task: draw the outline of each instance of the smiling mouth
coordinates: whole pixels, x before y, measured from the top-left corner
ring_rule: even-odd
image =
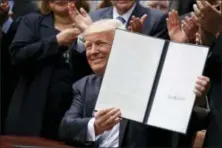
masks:
[[[98,58],[90,60],[94,63],[98,63],[102,61],[104,59],[102,58]]]

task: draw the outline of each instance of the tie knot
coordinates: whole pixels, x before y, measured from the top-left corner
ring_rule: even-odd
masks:
[[[123,17],[119,16],[116,18],[119,20],[124,24],[126,23],[126,21]]]

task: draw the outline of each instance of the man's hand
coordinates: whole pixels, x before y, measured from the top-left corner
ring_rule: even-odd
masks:
[[[210,84],[210,79],[207,77],[203,76],[199,76],[197,79],[194,92],[195,92],[195,93],[197,97],[197,98],[201,98],[205,96],[207,94]]]
[[[95,135],[97,136],[113,128],[116,124],[120,122],[121,118],[121,114],[120,109],[116,108],[110,108],[108,109],[102,110],[97,112],[95,116],[94,129],[95,127]]]
[[[187,42],[188,40],[188,38],[184,31],[180,29],[180,23],[178,13],[177,11],[173,10],[171,13],[170,11],[168,17],[166,21],[167,21],[168,33],[171,39],[172,40],[178,42]]]
[[[136,32],[141,33],[143,28],[144,23],[147,18],[147,14],[145,14],[140,18],[133,16],[132,17],[131,21],[130,19],[130,24],[128,28],[128,30],[130,30],[132,32]]]
[[[219,11],[217,10],[215,6],[210,4],[208,1],[202,1],[204,0],[199,1],[199,0],[196,2],[198,3],[193,6],[195,14],[199,24],[205,29],[209,32],[210,32],[216,36],[218,33],[222,32],[222,26],[221,28],[222,20],[222,9]],[[222,8],[222,3],[220,5]]]
[[[80,13],[77,9],[74,3],[69,3],[68,6],[69,14],[71,19],[75,25],[75,27],[79,28],[81,31],[82,33],[85,29],[89,28],[87,27],[93,23],[93,21],[92,20],[86,11],[82,8],[80,8]]]
[[[199,30],[196,34],[196,40],[195,38],[196,44],[203,45],[210,47],[212,44],[216,39],[215,35],[214,35],[210,32],[206,31],[203,27],[199,27]]]
[[[78,35],[80,35],[81,31],[79,29],[75,28],[69,28],[64,30],[58,34],[57,35],[56,37],[59,45],[66,45],[68,46],[72,44],[75,39],[77,39]]]
[[[185,20],[182,20],[182,25],[181,27],[182,29],[185,33],[187,37],[189,42],[195,42],[196,34],[198,32],[199,28],[199,26],[198,26],[196,21],[194,17],[192,16],[190,17],[185,17]]]
[[[5,0],[3,0],[1,4],[0,2],[0,26],[2,26],[9,17],[9,6],[7,1]]]

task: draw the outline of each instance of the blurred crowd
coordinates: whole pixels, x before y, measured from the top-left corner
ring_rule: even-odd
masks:
[[[222,107],[221,84],[222,28],[222,2],[218,0],[177,0],[173,1],[161,0],[156,1],[120,0],[87,1],[83,0],[43,0],[39,1],[25,0],[1,0],[0,4],[1,74],[1,134],[9,135],[38,136],[61,141],[74,146],[107,147],[192,147],[197,131],[206,130],[206,136],[204,142],[204,147],[222,147]],[[194,91],[196,95],[196,101],[186,135],[151,127],[132,121],[120,118],[121,110],[117,108],[110,108],[94,113],[94,109],[111,48],[116,28],[123,28],[129,31],[176,42],[210,47],[210,50],[203,75],[197,78]]]

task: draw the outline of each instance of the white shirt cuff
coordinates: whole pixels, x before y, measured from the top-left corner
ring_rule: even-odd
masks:
[[[87,134],[86,141],[91,142],[93,142],[97,140],[100,136],[101,135],[95,136],[95,131],[94,126],[95,118],[94,118],[90,119],[90,121],[88,123]]]
[[[8,18],[8,20],[3,24],[2,29],[4,33],[7,33],[13,21],[12,18]]]
[[[85,47],[82,36],[80,35],[77,39],[77,45],[76,50],[80,53],[82,53],[86,51]]]

